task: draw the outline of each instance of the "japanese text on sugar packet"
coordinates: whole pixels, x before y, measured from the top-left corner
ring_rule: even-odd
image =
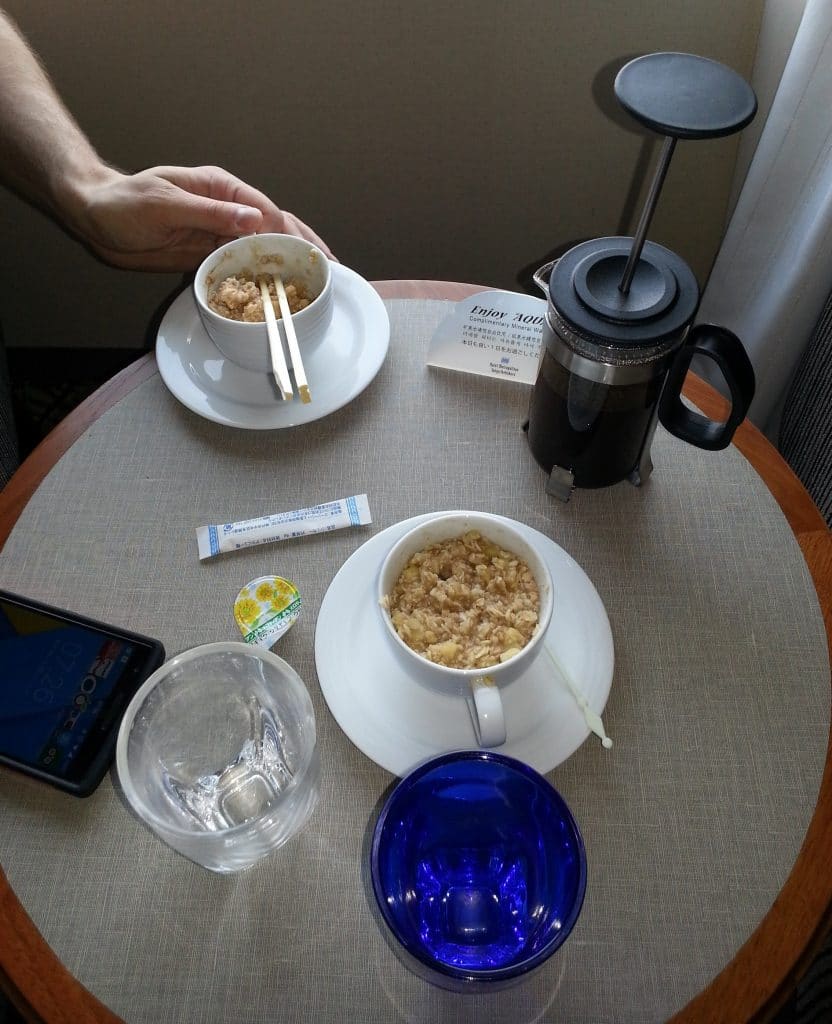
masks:
[[[494,290],[478,293],[456,304],[440,324],[430,342],[427,360],[428,365],[530,384],[536,379],[546,305],[543,300],[520,294]]]

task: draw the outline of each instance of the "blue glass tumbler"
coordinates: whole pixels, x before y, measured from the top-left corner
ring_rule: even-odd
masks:
[[[579,829],[563,798],[540,774],[517,760],[489,751],[463,751],[439,756],[419,766],[398,784],[380,813],[374,831],[371,853],[372,884],[379,909],[409,967],[426,979],[445,988],[463,991],[493,990],[527,975],[546,961],[565,941],[580,913],[586,886],[586,855]]]

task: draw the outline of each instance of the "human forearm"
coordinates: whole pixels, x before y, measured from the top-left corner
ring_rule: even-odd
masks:
[[[48,77],[12,22],[0,11],[0,179],[27,199],[54,214],[71,228],[77,212],[78,188],[113,174],[101,160],[58,96]]]
[[[165,271],[191,270],[214,248],[237,235],[268,231],[287,232],[305,237],[329,252],[324,242],[302,221],[277,207],[268,197],[221,168],[207,166],[191,168],[161,166],[128,175],[107,165],[96,152],[62,102],[36,57],[6,14],[0,8],[0,183],[5,183],[29,201],[47,210],[104,261],[125,268]]]

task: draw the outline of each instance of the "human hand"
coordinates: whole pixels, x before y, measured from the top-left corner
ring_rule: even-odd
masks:
[[[129,175],[105,167],[78,188],[67,223],[106,262],[122,268],[155,271],[187,271],[195,268],[214,248],[242,234],[277,232],[303,236],[332,258],[330,250],[314,231],[291,213],[279,209],[269,198],[221,168],[208,166],[192,168],[160,166]]]

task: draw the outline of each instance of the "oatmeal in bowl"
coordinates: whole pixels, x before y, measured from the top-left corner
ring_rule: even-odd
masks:
[[[278,274],[284,283],[301,352],[304,357],[321,343],[331,322],[334,301],[331,265],[324,253],[310,242],[292,235],[269,233],[239,238],[225,244],[206,258],[196,272],[193,287],[196,304],[205,330],[222,355],[243,368],[262,373],[271,373],[271,360],[260,286],[261,279],[267,284],[271,296],[276,297],[274,278]],[[273,307],[285,348],[285,339],[279,306],[275,300]],[[291,358],[286,350],[287,364],[291,367]]]
[[[209,288],[207,297],[209,309],[225,318],[242,322],[265,323],[266,317],[260,284],[261,280],[266,284],[276,320],[282,318],[274,276],[270,274],[255,275],[250,269],[245,269],[222,280]],[[293,315],[310,305],[314,298],[303,281],[292,280],[283,282],[290,311]]]
[[[486,512],[443,512],[415,526],[393,546],[382,566],[378,583],[379,608],[389,637],[404,654],[445,684],[466,684],[471,677],[487,676],[497,682],[515,679],[536,655],[551,618],[553,601],[552,582],[548,567],[516,522]]]

